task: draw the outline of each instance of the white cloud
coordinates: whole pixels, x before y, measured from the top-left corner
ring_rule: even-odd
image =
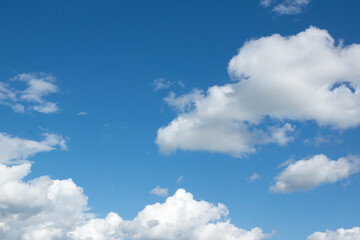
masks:
[[[154,86],[154,90],[158,90],[170,88],[169,87],[174,83],[163,78],[158,78],[154,80],[152,85]]]
[[[80,116],[87,115],[89,114],[87,112],[80,112],[76,114]]]
[[[100,240],[119,240],[123,239],[144,240],[156,239],[183,240],[261,240],[270,235],[264,234],[260,228],[254,228],[249,231],[239,228],[231,224],[229,220],[224,219],[229,212],[223,204],[214,205],[207,202],[194,200],[192,195],[181,188],[163,204],[158,203],[146,206],[133,220],[124,220],[115,213],[109,213],[105,219],[98,219],[87,213],[87,198],[80,187],[76,186],[71,179],[63,180],[53,180],[48,177],[41,177],[26,182],[22,180],[30,171],[30,163],[11,166],[0,165],[0,202],[1,206],[0,239],[48,240],[63,239],[83,240],[87,239]]]
[[[30,173],[31,163],[24,163],[19,165],[7,166],[0,163],[0,211],[1,213],[0,224],[2,231],[0,229],[0,239],[46,240],[63,239],[64,234],[72,229],[75,224],[86,216],[84,212],[87,208],[87,197],[83,195],[83,190],[79,187],[75,185],[71,179],[61,180],[53,180],[46,176],[23,182],[23,178]]]
[[[255,173],[253,174],[247,179],[251,182],[256,181],[256,180],[260,180],[261,178],[259,174]]]
[[[26,111],[36,111],[42,113],[54,113],[58,111],[58,107],[56,103],[46,100],[45,97],[53,93],[58,92],[58,87],[53,83],[57,80],[51,75],[42,73],[38,73],[32,74],[25,73],[16,75],[15,77],[11,79],[12,83],[16,82],[23,82],[28,86],[22,90],[13,88],[8,84],[0,81],[0,104],[9,106],[16,112],[22,113]]]
[[[304,8],[310,3],[310,0],[286,0],[286,1],[273,7],[273,11],[281,15],[286,15],[299,14],[299,13],[303,12]]]
[[[196,201],[191,194],[180,188],[174,195],[170,197],[162,204],[158,203],[146,206],[133,220],[128,221],[121,219],[116,213],[111,213],[104,219],[94,219],[77,228],[69,234],[74,240],[87,239],[93,237],[94,240],[99,239],[118,239],[129,238],[135,240],[148,240],[152,239],[165,240],[246,240],[259,240],[268,237],[269,235],[264,234],[260,228],[254,228],[249,231],[239,228],[231,224],[229,220],[224,219],[228,214],[227,208],[222,204],[214,205],[205,201]]]
[[[318,134],[311,139],[312,138],[307,138],[303,140],[303,143],[310,145],[319,146],[326,144],[331,144],[329,143],[336,144],[340,144],[344,141],[343,140],[335,137],[335,136],[328,134],[324,135],[320,133],[318,133]]]
[[[150,193],[158,196],[162,196],[164,197],[168,195],[168,189],[166,188],[161,188],[160,186],[156,186],[155,188],[150,191]]]
[[[268,7],[273,1],[274,3],[274,0],[260,0],[260,4],[264,6],[264,7]]]
[[[0,239],[45,240],[122,240],[126,239],[141,240],[162,239],[167,240],[260,240],[270,235],[264,234],[261,229],[256,227],[249,231],[237,227],[231,224],[227,218],[228,210],[223,204],[214,205],[205,201],[195,201],[192,195],[181,188],[172,196],[166,199],[165,203],[157,203],[146,206],[133,220],[124,220],[115,213],[109,213],[105,219],[95,218],[93,214],[88,213],[87,197],[83,194],[83,189],[75,184],[71,179],[58,180],[45,176],[33,179],[28,177],[31,171],[31,162],[23,162],[19,164],[18,161],[39,152],[52,150],[55,145],[63,145],[56,135],[46,134],[44,140],[40,142],[12,137],[6,134],[0,134],[0,144],[4,149],[0,150],[1,161],[9,164],[0,163]],[[7,148],[12,149],[7,152],[1,151]],[[25,176],[29,180],[24,180]]]
[[[294,131],[294,126],[285,121],[302,121],[313,120],[321,126],[344,129],[358,126],[360,122],[360,45],[354,44],[347,46],[335,45],[334,40],[326,30],[311,27],[296,35],[284,37],[277,34],[249,41],[241,47],[238,54],[231,59],[228,68],[229,73],[236,81],[222,86],[212,86],[205,92],[195,89],[191,93],[177,97],[172,93],[164,100],[171,106],[175,107],[179,111],[179,115],[168,125],[159,129],[156,141],[162,153],[168,153],[178,149],[191,150],[201,150],[228,153],[236,156],[254,152],[257,144],[277,143],[283,145],[292,140],[290,133]],[[268,119],[275,125],[262,124]]]
[[[316,232],[311,235],[306,239],[309,240],[356,240],[360,239],[360,227],[355,227],[351,229],[342,229],[344,228],[339,229],[336,231],[332,231],[328,230],[325,232]]]
[[[277,3],[272,7],[272,11],[280,15],[287,15],[298,14],[303,12],[305,7],[310,3],[310,0],[284,0],[280,2],[282,3]],[[260,0],[260,4],[265,7],[270,7],[273,3],[278,2],[277,0]]]
[[[24,161],[29,157],[37,153],[42,152],[46,152],[54,150],[56,146],[58,146],[65,151],[66,147],[66,142],[61,135],[46,133],[43,134],[45,139],[41,141],[37,141],[29,140],[11,136],[4,133],[0,133],[0,164],[7,164],[12,163],[15,161]]]
[[[177,180],[177,183],[179,183],[183,181],[183,176],[179,176]]]
[[[276,184],[270,188],[273,192],[284,193],[300,190],[305,191],[327,183],[333,183],[347,178],[351,175],[360,172],[360,159],[356,157],[352,156],[337,159],[337,161],[331,160],[324,155],[320,154],[305,160],[300,160],[289,164],[276,178]]]
[[[185,88],[185,83],[181,81],[179,81],[177,82],[178,86],[180,86],[181,88]]]

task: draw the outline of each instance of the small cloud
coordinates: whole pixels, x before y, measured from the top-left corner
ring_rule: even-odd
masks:
[[[78,112],[77,115],[79,116],[88,115],[88,113],[86,112]]]
[[[312,138],[314,139],[310,139],[308,138],[303,140],[303,143],[309,145],[313,145],[319,147],[320,145],[327,144],[335,143],[336,144],[341,144],[342,142],[342,140],[338,139],[335,137],[331,135],[325,135],[325,136],[320,133],[316,136]]]
[[[181,88],[185,88],[185,83],[181,82],[183,81],[178,81],[177,83]]]
[[[281,168],[285,167],[289,165],[294,162],[295,162],[295,160],[291,158],[287,160],[280,164],[278,167]]]
[[[254,181],[262,179],[261,178],[259,174],[255,173],[251,175],[248,179],[249,182],[253,182]]]
[[[345,188],[351,184],[351,180],[350,179],[341,185],[343,186],[341,187]]]
[[[166,188],[161,188],[160,186],[156,186],[155,188],[150,191],[150,193],[155,195],[164,197],[168,195],[168,189]]]
[[[260,3],[262,6],[267,7],[274,1],[272,0],[261,0]]]
[[[14,112],[19,113],[24,113],[25,111],[25,107],[21,104],[17,104],[19,103],[12,105],[11,108],[12,108]]]
[[[332,160],[322,154],[318,154],[308,159],[303,159],[289,164],[279,175],[275,177],[276,183],[269,189],[273,192],[280,193],[289,193],[295,191],[304,191],[309,190],[324,184],[328,184],[337,182],[341,180],[348,179],[350,175],[360,172],[360,159],[355,156],[342,157],[337,160]]]
[[[177,180],[177,183],[179,183],[183,181],[183,176],[179,176]]]
[[[174,83],[170,81],[169,81],[164,78],[158,78],[154,80],[152,84],[154,87],[154,89],[155,91],[163,89],[167,89]]]
[[[285,0],[281,1],[273,0],[261,0],[259,4],[266,8],[267,8],[273,5],[272,8],[272,12],[274,12],[280,15],[288,15],[299,14],[303,12],[305,8],[310,2],[310,0]],[[274,5],[272,4],[276,2],[278,2]]]

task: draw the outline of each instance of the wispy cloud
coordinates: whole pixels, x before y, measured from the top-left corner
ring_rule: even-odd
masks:
[[[271,6],[271,10],[276,13],[280,15],[288,15],[299,14],[303,12],[305,8],[310,2],[310,0],[285,0],[281,1],[275,0],[260,0],[260,4],[266,8],[267,8]]]
[[[150,193],[155,195],[164,197],[168,195],[168,189],[166,188],[161,188],[160,186],[156,186],[155,188],[150,191]]]
[[[78,112],[77,115],[80,116],[88,115],[88,112]]]
[[[54,76],[48,74],[42,73],[25,73],[17,75],[8,82],[0,82],[0,104],[5,105],[11,107],[14,111],[19,113],[23,113],[27,111],[34,111],[42,113],[53,113],[58,112],[59,109],[56,103],[47,100],[46,97],[51,94],[59,91],[58,87],[54,84],[56,80]],[[11,86],[16,82],[20,82],[25,83],[26,87],[23,89],[18,89]]]
[[[177,183],[179,183],[183,181],[183,176],[179,176],[177,180]]]
[[[261,178],[259,174],[255,173],[251,175],[248,179],[249,182],[253,182],[257,180],[260,180]]]
[[[152,84],[154,87],[155,92],[156,90],[167,89],[174,83],[170,81],[169,81],[164,78],[158,78],[154,80]]]
[[[181,81],[174,82],[172,81],[167,80],[164,78],[158,78],[153,81],[152,86],[153,86],[155,91],[165,89],[167,89],[174,85],[176,85],[182,88],[185,88],[185,83]]]
[[[43,133],[44,139],[41,141],[37,141],[20,138],[9,135],[5,133],[0,133],[0,163],[7,164],[14,163],[14,161],[25,161],[29,157],[37,154],[35,153],[52,151],[58,147],[63,150],[67,150],[66,141],[61,135],[48,133]]]

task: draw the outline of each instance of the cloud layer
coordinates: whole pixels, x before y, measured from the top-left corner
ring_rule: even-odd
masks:
[[[54,113],[59,110],[57,104],[49,101],[45,99],[47,95],[58,92],[58,88],[55,84],[56,78],[50,75],[43,73],[39,73],[31,74],[25,73],[16,75],[15,77],[11,79],[11,84],[3,82],[0,82],[0,104],[9,106],[16,112],[22,113],[28,111],[34,111],[42,113]],[[27,87],[24,89],[15,89],[12,85],[16,82],[21,82],[25,83]]]
[[[333,183],[348,178],[352,174],[358,173],[360,170],[360,159],[356,157],[352,156],[341,158],[336,161],[332,160],[321,154],[322,155],[315,155],[309,159],[297,161],[288,165],[276,178],[276,184],[270,188],[273,192],[284,193],[300,190],[305,191],[327,183]]]
[[[235,82],[220,86],[215,85],[205,92],[195,89],[191,93],[177,97],[173,92],[164,100],[179,112],[178,117],[166,126],[159,128],[156,141],[162,153],[169,153],[178,149],[191,150],[201,150],[228,153],[236,156],[254,152],[256,145],[272,143],[283,145],[294,139],[291,134],[294,130],[294,125],[285,121],[301,121],[314,120],[319,126],[329,126],[335,129],[344,129],[358,126],[360,122],[360,45],[354,44],[347,46],[335,45],[335,41],[326,30],[311,27],[306,30],[295,35],[284,37],[277,34],[252,40],[244,44],[240,49],[238,54],[231,59],[228,68],[228,72]]]

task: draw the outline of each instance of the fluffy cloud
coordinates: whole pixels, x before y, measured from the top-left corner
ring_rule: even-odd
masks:
[[[304,8],[310,3],[310,0],[285,0],[280,3],[276,3],[272,8],[273,9],[271,10],[280,15],[287,15],[298,14],[302,12],[303,12]],[[275,0],[261,0],[259,3],[265,7],[269,7],[269,6],[274,3],[278,1]]]
[[[124,220],[115,213],[109,213],[105,219],[96,218],[86,212],[87,208],[87,198],[80,187],[76,186],[71,179],[61,180],[53,180],[45,176],[27,181],[23,181],[24,177],[30,173],[31,163],[22,163],[24,164],[10,166],[0,165],[0,239],[49,240],[67,239],[76,240],[120,240],[124,239],[143,240],[157,239],[180,240],[260,240],[270,236],[263,233],[260,228],[254,228],[249,231],[239,228],[231,224],[229,220],[225,219],[229,211],[223,204],[214,205],[205,201],[195,201],[192,195],[181,188],[163,204],[158,203],[146,206],[133,220]]]
[[[46,176],[34,179],[24,182],[23,178],[30,173],[31,163],[24,163],[19,165],[7,166],[0,163],[0,227],[0,239],[42,240],[63,239],[64,234],[69,231],[81,219],[85,217],[84,211],[86,210],[87,202],[87,197],[83,195],[83,190],[79,187],[75,185],[71,179],[63,180],[53,180]]]
[[[205,92],[195,89],[191,93],[177,97],[172,93],[164,100],[179,112],[178,117],[166,126],[159,129],[156,141],[162,153],[168,153],[178,149],[191,150],[202,150],[240,155],[254,152],[257,144],[277,143],[283,145],[294,139],[289,134],[294,130],[294,126],[284,121],[301,121],[314,120],[321,126],[330,126],[335,129],[344,129],[358,126],[360,122],[360,45],[354,44],[348,46],[336,45],[334,40],[326,30],[311,27],[306,30],[295,35],[284,37],[277,34],[249,41],[243,45],[238,54],[231,59],[228,68],[229,75],[234,78],[235,82],[211,87]]]
[[[124,220],[115,213],[109,213],[106,218],[95,218],[94,215],[88,213],[87,197],[83,194],[83,189],[75,184],[71,179],[60,180],[52,179],[46,176],[28,180],[24,180],[31,172],[31,163],[25,159],[37,153],[52,150],[58,145],[65,148],[65,144],[59,136],[47,133],[44,140],[39,142],[10,136],[6,134],[0,134],[0,141],[0,189],[0,239],[45,240],[119,240],[127,239],[140,240],[160,239],[175,240],[252,240],[261,240],[268,236],[259,228],[254,228],[249,231],[233,226],[227,218],[228,210],[223,204],[214,205],[205,201],[195,201],[192,195],[181,188],[163,204],[157,203],[147,206],[132,220]]]
[[[66,142],[61,135],[46,133],[43,134],[45,138],[41,141],[37,141],[24,139],[16,137],[14,137],[4,133],[0,133],[0,164],[7,164],[12,163],[15,161],[22,161],[35,154],[41,152],[47,152],[55,149],[57,146],[64,150],[66,149]]]
[[[348,178],[352,174],[358,173],[360,170],[360,160],[356,157],[350,156],[345,158],[341,158],[336,161],[328,159],[326,156],[321,154],[322,155],[316,155],[309,159],[297,161],[288,165],[276,178],[276,184],[270,188],[273,192],[286,193],[298,190],[308,190],[327,183],[333,183]]]
[[[231,224],[229,220],[222,220],[228,213],[227,208],[222,204],[214,205],[205,201],[196,201],[191,194],[180,188],[173,196],[167,198],[166,202],[162,204],[158,203],[146,206],[133,220],[128,221],[121,219],[116,213],[111,213],[104,219],[93,219],[83,225],[78,227],[68,235],[73,239],[77,240],[84,239],[91,239],[95,240],[106,239],[118,239],[129,238],[135,240],[148,240],[152,239],[175,240],[233,240],[237,239],[242,240],[260,240],[269,236],[264,234],[260,228],[254,228],[249,231],[239,228]]]
[[[318,232],[314,233],[307,238],[307,240],[356,240],[360,239],[360,227],[355,227],[351,229],[342,229],[344,228],[339,229],[336,231],[331,231],[327,230],[326,232]]]
[[[0,82],[0,104],[6,105],[11,107],[15,112],[36,111],[42,113],[54,113],[58,111],[58,107],[56,103],[48,101],[44,98],[49,94],[58,92],[58,87],[53,83],[57,80],[51,75],[48,75],[43,73],[31,74],[19,74],[10,80],[12,83],[17,82],[24,82],[27,86],[24,90],[14,89],[9,83]]]

